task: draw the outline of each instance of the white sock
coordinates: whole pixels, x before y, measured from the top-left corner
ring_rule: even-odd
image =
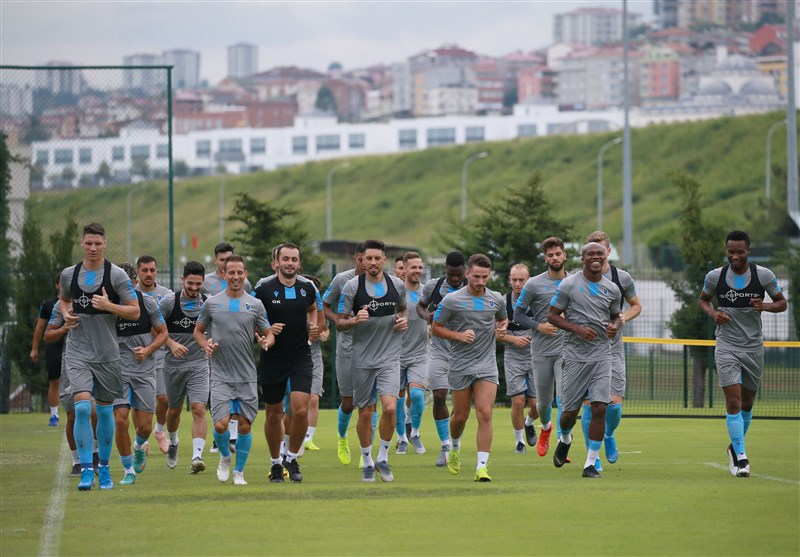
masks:
[[[238,438],[238,420],[230,420],[229,425],[230,441],[235,442]]]
[[[179,440],[178,437],[178,431],[174,431],[176,432],[168,432],[169,444],[172,445],[178,445]]]
[[[477,451],[477,465],[476,470],[481,468],[487,466],[489,459],[489,452]]]
[[[371,446],[361,448],[363,460],[364,467],[371,466],[375,466],[371,454],[372,446]]]
[[[524,429],[514,429],[514,433],[515,437],[517,443],[523,443],[524,441]]]
[[[529,416],[531,415],[526,415],[524,422],[525,426],[529,426],[533,425],[534,421],[534,419]]]
[[[567,434],[566,434],[562,432],[560,440],[564,443],[568,445],[572,443],[573,438],[571,433]]]
[[[193,459],[198,458],[202,459],[202,457],[205,445],[205,438],[192,438],[193,454]]]
[[[155,433],[164,433],[164,424],[156,423],[155,429]]]
[[[398,435],[398,442],[408,442],[408,439],[406,434],[405,433],[401,435]]]
[[[594,466],[599,455],[599,450],[593,450],[589,449],[587,454],[587,458],[585,463],[584,468],[586,468],[590,466]]]
[[[461,437],[457,438],[451,438],[450,444],[453,450],[457,451],[461,449],[460,448]]]
[[[408,424],[410,424],[411,423],[410,408],[407,408],[406,415],[405,423]]]
[[[51,416],[53,416],[58,417],[58,406],[50,406]]]
[[[271,464],[273,465],[278,464],[282,464],[282,458],[280,457],[276,458],[271,458]]]
[[[133,446],[134,450],[142,450],[143,445],[141,445],[137,442],[134,440]]]
[[[290,437],[289,435],[285,435],[283,440],[281,444],[281,448],[280,450],[281,454],[285,456],[288,452],[289,449],[288,449],[290,441]]]
[[[307,430],[305,437],[305,441],[313,441],[313,438],[316,428],[315,426],[309,426],[308,425]]]
[[[549,422],[545,423],[542,424],[542,430],[545,431],[549,431],[551,428],[551,423]]]
[[[391,440],[387,441],[380,439],[379,446],[378,462],[388,461],[388,457]]]
[[[135,471],[132,467],[130,468],[126,468],[124,469],[124,473],[125,475],[130,474],[136,475],[135,472]]]
[[[412,428],[411,433],[411,437],[419,437],[420,435],[419,429],[417,428]]]
[[[286,458],[287,462],[291,462],[297,459],[297,453],[289,451],[288,450]]]
[[[70,452],[73,464],[73,466],[77,464],[80,464],[80,462],[77,449],[75,450],[71,450]]]

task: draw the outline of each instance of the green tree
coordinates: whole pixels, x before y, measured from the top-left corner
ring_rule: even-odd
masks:
[[[130,172],[132,176],[139,176],[145,178],[149,176],[149,166],[146,159],[141,158],[137,158],[133,160],[131,167]]]
[[[175,160],[173,167],[174,176],[179,177],[183,177],[188,176],[189,172],[189,168],[187,163],[182,160]]]
[[[35,115],[31,115],[29,119],[27,130],[23,137],[23,142],[27,144],[39,141],[47,141],[49,138],[47,131],[43,125],[42,125],[39,117]]]
[[[96,177],[99,183],[104,186],[108,185],[111,181],[112,177],[112,173],[109,165],[106,161],[102,161],[97,170]]]
[[[60,178],[65,186],[71,187],[77,175],[75,171],[71,167],[65,166],[61,173]]]
[[[233,235],[233,239],[237,246],[237,252],[250,258],[249,273],[263,277],[272,274],[271,257],[273,247],[284,242],[296,243],[302,249],[302,264],[304,273],[317,274],[321,268],[323,261],[310,244],[309,235],[303,223],[304,216],[299,210],[287,207],[282,207],[267,201],[260,201],[246,193],[238,193],[235,198],[233,216],[227,217],[229,221],[241,223],[243,227],[238,228]]]
[[[10,216],[9,201],[11,190],[11,167],[12,156],[6,142],[6,135],[0,132],[0,260],[6,262],[10,261],[10,250],[11,246],[9,234],[10,224]],[[12,297],[11,271],[10,265],[4,264],[0,270],[0,322],[5,322],[9,320],[10,309],[9,302]]]
[[[721,226],[711,222],[704,216],[700,183],[690,175],[682,172],[676,172],[670,178],[673,186],[681,192],[679,224],[681,232],[678,239],[680,254],[686,266],[684,271],[666,276],[666,280],[681,305],[671,318],[669,324],[674,338],[697,339],[709,339],[713,337],[713,324],[699,307],[698,301],[706,273],[715,266],[714,262],[719,260],[725,234]],[[689,347],[693,363],[693,407],[703,408],[705,396],[706,377],[711,351],[708,347],[694,347]]]
[[[319,110],[333,114],[338,112],[336,100],[334,94],[328,85],[322,85],[318,91],[315,106]]]

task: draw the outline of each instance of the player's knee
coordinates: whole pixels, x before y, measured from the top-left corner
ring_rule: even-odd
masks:
[[[518,411],[523,409],[525,405],[525,400],[523,395],[518,395],[511,398],[512,411],[513,409]]]

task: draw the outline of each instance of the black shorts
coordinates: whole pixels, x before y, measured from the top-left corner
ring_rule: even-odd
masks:
[[[282,402],[289,382],[291,391],[310,394],[313,375],[313,362],[309,352],[296,355],[271,359],[262,369],[261,378],[263,398],[266,404],[277,404]]]
[[[48,350],[45,355],[45,366],[48,376],[48,380],[52,381],[60,379],[62,368],[62,356],[60,351],[56,354]]]

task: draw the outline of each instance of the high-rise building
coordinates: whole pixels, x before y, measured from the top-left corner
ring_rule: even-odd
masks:
[[[258,46],[253,44],[243,43],[239,43],[227,47],[227,75],[231,77],[243,77],[252,75],[258,72]]]
[[[579,8],[568,13],[556,14],[554,20],[554,42],[595,45],[602,45],[621,41],[623,29],[622,18],[622,10],[613,8],[593,7]],[[628,12],[628,18],[627,27],[633,27],[640,23],[641,15],[636,13]]]
[[[679,0],[654,0],[654,13],[657,17],[658,26],[661,30],[679,26],[678,25],[678,10]]]
[[[35,89],[43,89],[55,94],[64,94],[79,95],[83,93],[88,87],[82,71],[68,68],[74,64],[69,62],[59,61],[50,61],[45,65],[53,69],[35,72]],[[59,69],[62,67],[66,69]]]
[[[138,90],[149,93],[154,93],[164,89],[167,80],[165,70],[129,69],[123,70],[123,88],[127,90]],[[155,66],[162,65],[162,57],[156,54],[140,53],[123,57],[123,66]]]
[[[200,53],[196,51],[185,49],[168,50],[163,52],[162,59],[163,64],[173,66],[172,75],[172,83],[173,89],[190,88],[199,86],[200,82]]]

